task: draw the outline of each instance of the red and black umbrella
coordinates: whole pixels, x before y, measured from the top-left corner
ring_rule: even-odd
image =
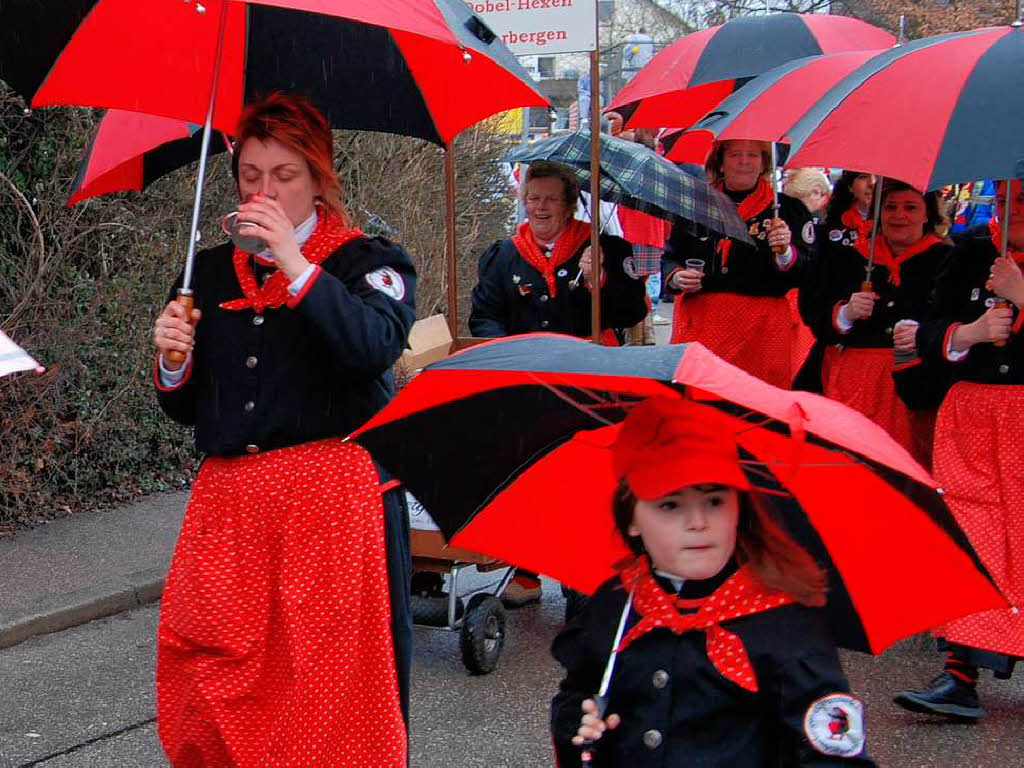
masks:
[[[109,110],[102,118],[82,158],[72,189],[69,205],[94,196],[119,191],[139,191],[163,176],[199,158],[202,138],[202,126],[192,122],[119,110]],[[212,141],[208,154],[212,155],[228,149],[228,138],[223,136]]]
[[[815,55],[854,50],[888,48],[896,41],[891,34],[857,19],[841,16],[814,14],[777,13],[768,15],[736,17],[723,24],[686,35],[662,51],[640,70],[607,107],[622,114],[627,126],[653,128],[690,126],[749,79],[794,59]]]
[[[205,166],[212,130],[233,131],[245,101],[277,89],[308,95],[335,127],[391,132],[448,145],[457,133],[477,121],[510,107],[547,103],[512,54],[461,0],[70,0],[5,0],[0,7],[0,76],[34,105],[72,104],[105,107],[204,123],[189,246],[179,298],[191,307],[191,282]]]
[[[609,447],[629,407],[650,396],[688,397],[729,416],[738,433],[748,475],[755,486],[779,501],[783,525],[830,573],[829,614],[836,638],[849,648],[877,652],[898,640],[958,616],[1005,604],[927,473],[876,424],[844,405],[809,393],[779,390],[722,361],[700,344],[609,348],[555,335],[530,335],[481,344],[428,367],[354,437],[422,503],[451,544],[554,576],[565,584],[588,593],[613,573],[613,563],[628,553],[613,525],[610,504],[615,483]]]
[[[212,128],[231,133],[245,101],[277,89],[307,94],[335,127],[396,133],[447,145],[461,129],[511,107],[547,104],[517,60],[462,0],[119,0],[5,0],[0,6],[0,77],[35,106],[66,104],[116,108],[205,124],[212,86],[216,94]]]
[[[860,50],[797,59],[768,71],[750,80],[699,120],[689,129],[673,129],[662,136],[666,157],[674,161],[703,162],[714,140],[739,139],[778,142],[800,117],[827,91],[852,71],[883,51],[877,50]]]
[[[882,53],[858,68],[823,95],[787,133],[792,149],[787,163],[795,167],[822,164],[862,170],[902,180],[923,191],[973,179],[1003,179],[1020,177],[1024,150],[1024,98],[1024,29],[1015,25],[987,28],[920,39]]]

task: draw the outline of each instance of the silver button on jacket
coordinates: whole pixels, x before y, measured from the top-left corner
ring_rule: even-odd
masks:
[[[653,729],[644,732],[642,739],[645,746],[651,750],[658,748],[662,743],[663,737],[660,731]]]

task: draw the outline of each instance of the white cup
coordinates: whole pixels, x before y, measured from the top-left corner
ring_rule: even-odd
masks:
[[[686,269],[699,272],[703,277],[705,268],[705,260],[692,258],[685,260],[684,265]]]
[[[244,235],[239,232],[239,228],[248,222],[239,220],[239,211],[232,211],[222,217],[220,224],[222,231],[227,234],[238,248],[248,253],[255,254],[266,250],[267,246],[266,240],[254,235]]]

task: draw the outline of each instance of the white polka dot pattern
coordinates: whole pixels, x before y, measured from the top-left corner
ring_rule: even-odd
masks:
[[[392,641],[383,535],[383,510],[377,471],[362,447],[331,439],[248,456],[207,459],[202,467],[187,510],[166,583],[158,639],[158,727],[165,750],[174,768],[396,766],[406,765],[406,736],[399,701]]]
[[[758,688],[753,668],[742,640],[720,626],[720,622],[760,612],[794,602],[793,598],[786,593],[769,591],[758,582],[749,566],[744,566],[731,576],[711,595],[699,601],[683,600],[665,592],[653,577],[646,557],[641,557],[623,571],[621,578],[623,585],[633,590],[633,608],[642,618],[625,637],[617,650],[621,652],[636,639],[651,630],[663,628],[679,634],[689,631],[705,631],[708,658],[722,676],[747,690],[756,692]],[[697,608],[695,612],[681,613],[679,607]]]
[[[1024,488],[1024,387],[988,385],[960,382],[949,392],[940,410],[936,428],[935,477],[945,490],[945,499],[984,564],[1011,604],[1021,609],[1016,613],[1009,609],[987,611],[955,620],[936,630],[936,634],[954,643],[1024,657]]]
[[[825,396],[842,403],[860,412],[882,427],[924,466],[929,468],[931,461],[935,411],[911,411],[898,396],[891,375],[893,360],[893,349],[845,348],[840,351],[834,346],[828,346],[825,351],[822,375]]]

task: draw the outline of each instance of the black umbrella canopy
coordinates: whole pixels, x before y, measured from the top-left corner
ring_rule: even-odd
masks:
[[[461,0],[409,1],[409,21],[394,29],[357,19],[371,14],[356,0],[338,1],[337,16],[280,6],[305,4],[209,0],[205,14],[182,14],[183,0],[41,0],[4,0],[0,5],[0,77],[31,103],[69,103],[116,108],[203,122],[221,6],[228,19],[213,127],[230,132],[243,102],[279,89],[308,95],[335,127],[396,133],[447,145],[459,131],[499,111],[523,105],[548,103],[518,61]],[[129,70],[135,76],[131,84],[117,74]],[[76,50],[75,68],[66,62],[71,49]]]
[[[773,499],[778,521],[830,574],[828,617],[838,640],[848,647],[874,651],[956,615],[1003,604],[985,570],[926,473],[883,430],[852,409],[818,396],[774,388],[725,363],[699,344],[609,348],[547,333],[488,342],[426,367],[392,402],[352,436],[411,491],[431,514],[451,544],[545,573],[587,592],[609,577],[626,548],[614,528],[610,508],[617,481],[610,450],[619,424],[636,404],[648,398],[684,399],[735,435],[739,457],[753,488]],[[938,568],[956,584],[940,595],[921,581],[922,568]]]
[[[1018,95],[1024,92],[1024,28],[1004,25],[919,39],[884,52],[867,61],[822,95],[786,133],[791,143],[790,166],[827,165],[858,169],[902,180],[924,191],[967,180],[1014,178],[1024,173],[1024,133],[1018,129],[1024,122],[1024,101]]]

